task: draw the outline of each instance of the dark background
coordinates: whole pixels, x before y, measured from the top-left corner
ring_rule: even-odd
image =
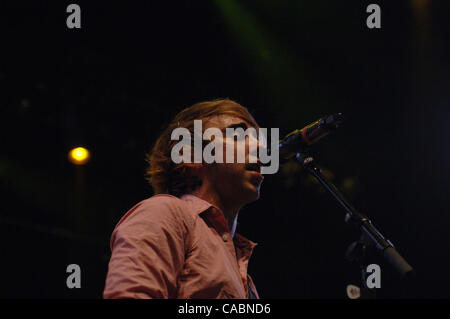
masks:
[[[366,22],[368,1],[338,1],[200,0],[190,1],[87,2],[75,1],[81,8],[81,29],[66,28],[68,1],[0,2],[1,65],[0,74],[0,153],[1,235],[0,298],[101,298],[110,254],[109,237],[120,217],[135,204],[153,194],[144,177],[144,155],[163,128],[178,111],[197,102],[226,96],[251,109],[261,127],[279,127],[281,136],[326,114],[344,112],[347,121],[339,130],[316,145],[312,152],[327,176],[360,211],[368,215],[380,231],[391,240],[420,276],[413,285],[405,285],[390,266],[380,262],[382,272],[380,298],[449,298],[450,275],[448,178],[449,174],[450,29],[448,1],[371,1],[380,5],[382,29],[367,29]],[[275,175],[266,176],[260,200],[244,208],[240,215],[238,232],[259,244],[248,267],[263,298],[346,298],[345,287],[351,283],[359,285],[359,267],[344,262],[345,249],[359,234],[344,222],[344,212],[334,201],[297,163],[288,163]],[[69,149],[81,145],[91,150],[91,161],[85,166],[74,166],[66,160]],[[66,265],[77,263],[82,269],[82,289],[66,288]]]

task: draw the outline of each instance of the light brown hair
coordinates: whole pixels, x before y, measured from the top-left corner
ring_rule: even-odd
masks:
[[[191,133],[192,137],[194,133],[194,120],[206,119],[212,116],[226,114],[238,117],[246,121],[257,129],[258,126],[253,117],[246,108],[236,102],[229,99],[216,99],[216,100],[200,102],[182,110],[175,117],[155,142],[150,153],[146,155],[146,159],[148,166],[146,172],[146,176],[156,195],[163,193],[179,196],[185,194],[199,186],[200,182],[196,176],[192,175],[190,169],[182,163],[176,165],[171,158],[171,150],[178,140],[171,140],[171,134],[173,130],[179,127],[187,128]]]

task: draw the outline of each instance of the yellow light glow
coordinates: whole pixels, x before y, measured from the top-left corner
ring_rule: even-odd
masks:
[[[70,162],[76,165],[82,165],[86,164],[89,160],[90,156],[90,154],[88,150],[82,147],[78,147],[73,149],[69,152],[68,157]]]

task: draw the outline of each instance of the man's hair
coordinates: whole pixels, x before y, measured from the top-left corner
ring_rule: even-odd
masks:
[[[175,116],[168,126],[158,138],[155,143],[150,153],[146,155],[146,160],[149,164],[146,172],[146,176],[156,195],[162,193],[180,196],[193,190],[201,184],[198,178],[191,174],[191,170],[183,163],[177,164],[172,161],[171,156],[171,150],[178,141],[170,139],[173,130],[179,127],[183,127],[188,129],[193,137],[194,135],[194,120],[208,119],[209,117],[217,115],[232,115],[241,118],[256,128],[259,127],[253,117],[246,108],[236,102],[229,99],[216,99],[216,100],[201,102],[184,109]]]

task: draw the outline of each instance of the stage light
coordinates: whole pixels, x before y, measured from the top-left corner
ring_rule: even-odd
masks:
[[[68,157],[70,162],[76,165],[82,165],[86,164],[89,160],[90,158],[90,154],[88,150],[82,147],[78,147],[73,149],[69,152]]]

